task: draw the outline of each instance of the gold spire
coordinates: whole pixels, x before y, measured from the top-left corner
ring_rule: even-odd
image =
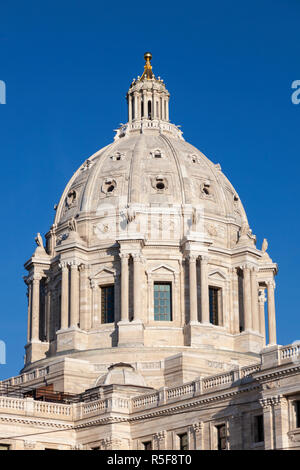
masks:
[[[144,67],[144,71],[142,77],[141,76],[140,80],[148,79],[147,80],[154,78],[155,78],[153,73],[151,63],[152,55],[149,51],[144,54],[144,58],[146,62]]]

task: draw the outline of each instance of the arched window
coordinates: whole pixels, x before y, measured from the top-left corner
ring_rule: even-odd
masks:
[[[132,109],[132,120],[135,119],[135,105],[134,107],[135,103],[135,99],[136,98],[132,99],[131,103]]]
[[[151,119],[151,102],[149,99],[148,104],[148,119]]]
[[[156,105],[156,117],[159,118],[159,104],[157,100]]]
[[[142,99],[141,104],[141,117],[144,117],[144,103]]]

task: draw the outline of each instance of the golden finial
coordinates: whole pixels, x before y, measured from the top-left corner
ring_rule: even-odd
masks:
[[[144,58],[146,62],[144,67],[144,71],[142,76],[140,80],[149,79],[155,78],[154,77],[154,73],[153,75],[151,63],[152,55],[149,51],[144,54]]]

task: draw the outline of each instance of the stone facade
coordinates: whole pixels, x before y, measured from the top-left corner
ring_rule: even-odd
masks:
[[[154,77],[148,52],[143,76],[132,82],[127,94],[128,122],[117,130],[114,142],[87,159],[69,181],[56,209],[56,217],[44,243],[39,233],[36,238],[37,248],[25,265],[28,272],[25,280],[28,290],[28,331],[25,364],[20,376],[1,382],[0,415],[2,442],[12,448],[107,449],[143,449],[147,443],[154,449],[266,449],[297,448],[300,437],[300,414],[299,350],[297,346],[280,347],[276,345],[275,286],[276,265],[267,253],[267,240],[259,250],[238,194],[217,165],[184,140],[181,129],[169,121],[169,94],[162,79]],[[49,434],[36,435],[36,428],[50,429]],[[27,433],[26,440],[17,437]]]

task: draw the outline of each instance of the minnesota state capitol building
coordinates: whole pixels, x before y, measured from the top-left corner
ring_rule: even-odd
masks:
[[[163,80],[153,74],[150,53],[146,53],[143,75],[132,81],[127,94],[128,122],[118,129],[113,142],[87,159],[70,179],[57,206],[55,220],[45,238],[37,235],[35,252],[24,266],[28,272],[25,280],[28,290],[28,330],[24,368],[19,375],[0,382],[0,449],[95,449],[161,450],[166,449],[300,449],[300,345],[277,346],[274,288],[277,266],[269,256],[267,240],[258,248],[238,194],[221,170],[220,165],[212,162],[184,139],[180,128],[169,121],[169,93]]]

